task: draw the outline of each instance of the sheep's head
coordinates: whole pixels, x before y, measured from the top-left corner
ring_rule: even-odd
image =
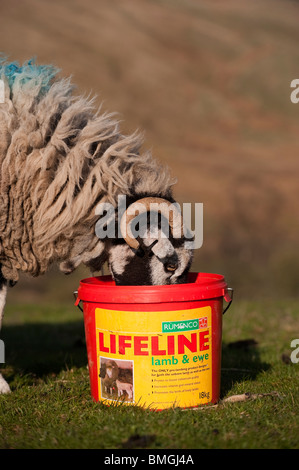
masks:
[[[108,264],[116,285],[159,285],[183,283],[187,282],[187,276],[192,260],[192,250],[186,247],[186,239],[184,235],[184,226],[182,216],[177,207],[164,199],[148,197],[139,200],[130,205],[122,216],[120,223],[121,232],[123,237],[113,241],[109,250]]]

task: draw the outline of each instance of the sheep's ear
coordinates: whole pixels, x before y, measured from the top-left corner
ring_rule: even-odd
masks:
[[[65,274],[69,274],[73,272],[75,268],[73,262],[69,260],[67,261],[63,261],[65,262],[60,263],[59,267],[60,271],[61,271]]]
[[[72,259],[67,260],[60,263],[59,268],[64,274],[69,274],[73,272],[79,265],[81,261],[81,259],[79,256]]]

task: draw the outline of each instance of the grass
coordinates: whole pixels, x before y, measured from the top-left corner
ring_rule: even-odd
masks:
[[[298,301],[251,301],[236,301],[224,318],[221,398],[246,392],[257,393],[277,392],[279,396],[267,396],[256,400],[239,403],[224,404],[216,408],[206,408],[198,411],[173,409],[156,413],[133,406],[108,407],[92,401],[90,394],[82,314],[71,305],[42,304],[38,306],[12,303],[8,306],[2,336],[6,346],[6,362],[3,371],[14,393],[0,397],[0,448],[35,449],[65,449],[69,448],[86,449],[130,449],[145,448],[158,450],[173,449],[255,448],[268,449],[298,448],[299,414],[299,364],[282,362],[281,356],[290,357],[290,341],[299,336]],[[232,343],[246,339],[254,339],[257,345],[239,348]]]

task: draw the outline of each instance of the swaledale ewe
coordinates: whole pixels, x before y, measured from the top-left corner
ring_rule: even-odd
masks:
[[[137,133],[127,136],[121,134],[114,114],[102,113],[94,108],[94,100],[74,95],[74,88],[69,79],[57,78],[58,69],[51,65],[37,65],[31,60],[21,66],[17,63],[8,63],[3,57],[0,61],[0,77],[3,95],[0,99],[0,328],[8,285],[14,285],[18,280],[20,271],[36,276],[46,272],[52,263],[59,262],[61,271],[69,274],[82,262],[88,266],[92,273],[99,271],[106,261],[117,285],[131,285],[172,284],[185,282],[192,259],[192,249],[187,248],[184,227],[179,210],[167,219],[167,206],[174,201],[172,195],[173,182],[168,171],[154,160],[150,152],[141,153],[142,138]],[[147,213],[142,235],[134,237],[139,224],[127,226],[135,214]],[[154,225],[148,222],[151,203],[161,202],[161,198],[164,202]],[[107,219],[107,225],[114,223],[116,236],[99,238],[105,227],[97,224]],[[9,387],[0,374],[0,393],[9,392]],[[116,209],[111,223],[106,216],[110,212],[101,209],[109,206]],[[120,218],[117,211],[120,196],[126,205]],[[167,236],[163,220],[168,222],[170,227]]]

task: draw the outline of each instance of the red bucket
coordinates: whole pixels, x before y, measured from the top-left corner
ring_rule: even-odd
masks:
[[[190,273],[188,283],[184,284],[157,286],[116,286],[110,275],[81,280],[75,306],[82,300],[92,398],[96,401],[139,405],[147,408],[159,410],[172,407],[196,407],[203,404],[218,402],[220,397],[221,354],[222,336],[222,316],[232,302],[231,291],[222,275],[205,273]],[[223,298],[228,304],[223,312]]]

